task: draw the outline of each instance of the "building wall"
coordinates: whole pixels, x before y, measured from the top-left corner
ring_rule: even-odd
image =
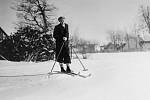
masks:
[[[127,51],[130,50],[128,51],[132,50],[136,50],[141,48],[138,41],[135,39],[130,39],[128,44],[127,42],[125,46],[123,49],[123,51]]]
[[[143,45],[143,49],[146,50],[150,50],[150,43],[144,43]]]

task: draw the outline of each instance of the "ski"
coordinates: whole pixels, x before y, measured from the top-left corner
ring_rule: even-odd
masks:
[[[55,71],[52,73],[57,74],[65,74],[73,76],[75,76],[75,73],[66,73],[58,71]]]
[[[90,77],[91,75],[92,74],[83,75],[79,72],[77,73],[73,72],[69,73],[64,73],[59,71],[56,71],[49,73],[49,75],[60,74],[64,74],[69,75],[75,77],[73,76],[78,76],[84,78]]]
[[[67,74],[71,74],[82,77],[82,78],[86,78],[91,76],[91,73],[84,75],[79,72],[78,73],[72,72],[71,73],[67,73]]]

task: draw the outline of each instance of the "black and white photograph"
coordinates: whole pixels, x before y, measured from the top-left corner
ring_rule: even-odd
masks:
[[[150,44],[150,0],[0,0],[0,100],[150,100]]]

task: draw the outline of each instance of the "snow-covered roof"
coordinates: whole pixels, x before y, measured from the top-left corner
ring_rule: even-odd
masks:
[[[145,41],[150,41],[150,34],[147,34],[143,35],[144,42]]]

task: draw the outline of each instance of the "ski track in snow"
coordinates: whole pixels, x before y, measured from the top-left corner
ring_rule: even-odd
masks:
[[[107,53],[93,54],[89,54],[88,59],[81,59],[83,63],[89,70],[88,72],[92,73],[92,76],[88,78],[74,77],[67,75],[63,74],[59,75],[53,75],[48,78],[47,75],[28,76],[18,77],[0,77],[0,96],[1,100],[61,100],[100,100],[150,100],[150,80],[149,75],[150,77],[150,68],[149,66],[150,52],[130,52],[128,53]],[[0,76],[4,76],[27,75],[31,75],[45,73],[49,72],[54,62],[52,61],[37,63],[29,62],[31,63],[21,62],[16,62],[0,61]],[[77,72],[83,69],[78,60],[72,60],[71,68]],[[53,70],[59,70],[58,63]]]

